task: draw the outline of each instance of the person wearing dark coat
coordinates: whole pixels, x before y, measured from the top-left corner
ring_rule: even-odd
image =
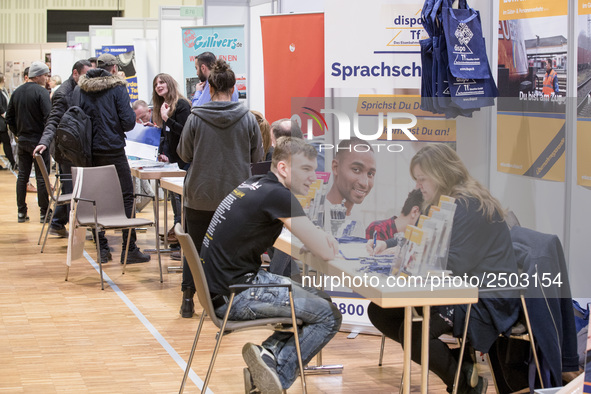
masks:
[[[455,197],[456,208],[453,220],[447,267],[454,275],[480,278],[484,275],[517,274],[517,268],[508,227],[504,221],[504,210],[490,192],[471,176],[455,151],[444,144],[430,144],[419,151],[411,161],[410,171],[424,197],[425,207],[438,204],[441,195]],[[468,340],[473,349],[486,353],[501,333],[509,333],[519,314],[519,294],[511,291],[480,298],[478,303],[473,305],[468,326]],[[464,328],[466,305],[431,307],[429,354],[429,368],[441,378],[451,393],[458,364],[457,355],[439,338],[442,334],[451,333],[455,336],[461,336]],[[372,303],[368,308],[368,316],[374,325],[387,336],[402,344],[404,338],[403,329],[404,311],[396,308],[384,309]],[[464,357],[461,370],[458,393],[485,393],[488,385],[486,378],[478,376],[477,370],[470,357]],[[412,360],[419,363],[421,358],[421,323],[413,323],[412,334]],[[379,253],[394,244],[389,241],[378,241],[374,252]],[[487,287],[485,282],[481,287]]]
[[[49,147],[54,139],[57,128],[64,114],[70,106],[79,104],[77,103],[72,103],[72,94],[78,83],[80,76],[85,74],[91,67],[91,63],[86,60],[79,60],[73,66],[71,76],[57,88],[51,98],[52,107],[44,129],[43,134],[34,152],[41,154]],[[50,225],[49,234],[61,237],[67,237],[68,233],[65,227],[69,220],[69,205],[58,205],[55,210],[53,219]],[[72,193],[73,187],[71,178],[71,163],[67,162],[58,163],[61,176],[61,194],[67,194]]]
[[[169,74],[162,73],[155,76],[153,83],[153,121],[162,131],[162,136],[159,148],[159,161],[173,163],[177,163],[180,169],[187,170],[190,164],[180,159],[176,151],[185,124],[191,112],[191,102],[180,94],[177,83]],[[171,193],[171,203],[174,215],[174,223],[167,235],[169,243],[178,243],[174,230],[174,224],[181,222],[182,207],[181,206],[181,196],[175,193]],[[173,252],[172,259],[180,259],[180,252]]]
[[[37,185],[38,204],[40,209],[40,222],[44,223],[49,203],[49,198],[43,177],[33,156],[33,152],[42,135],[45,123],[51,108],[49,93],[45,87],[49,73],[49,69],[43,62],[33,62],[29,69],[28,77],[29,81],[14,91],[10,100],[6,114],[6,122],[14,133],[18,140],[19,171],[17,181],[16,190],[18,213],[18,222],[23,223],[29,220],[26,199],[27,185],[32,167],[35,166],[35,170]],[[46,167],[49,167],[49,155],[47,151],[43,156]]]
[[[125,152],[125,132],[134,128],[136,120],[135,114],[131,106],[125,79],[117,75],[118,69],[118,61],[116,57],[110,54],[103,54],[97,60],[98,68],[89,70],[79,81],[80,97],[80,106],[87,116],[91,117],[93,142],[92,147],[92,156],[93,166],[115,165],[121,186],[126,216],[131,219],[133,207],[133,186],[129,164]],[[132,229],[127,264],[149,262],[150,256],[141,252],[137,246],[135,230]],[[102,231],[99,235],[101,261],[105,263],[112,259],[107,239]],[[122,231],[122,244],[121,263],[124,263],[125,247],[127,241],[128,231]]]

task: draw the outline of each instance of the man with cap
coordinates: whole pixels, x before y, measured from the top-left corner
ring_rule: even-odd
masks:
[[[27,183],[34,162],[37,185],[38,204],[40,208],[40,222],[43,223],[48,210],[49,198],[42,174],[33,157],[33,151],[38,144],[43,132],[45,123],[51,109],[49,93],[45,87],[49,77],[49,69],[45,63],[37,61],[30,66],[28,75],[29,81],[16,89],[11,97],[6,114],[6,122],[18,139],[19,170],[16,189],[18,213],[18,222],[22,223],[28,221],[26,198]],[[41,154],[48,169],[50,164],[49,152]]]
[[[97,69],[91,69],[79,78],[78,86],[75,91],[80,90],[80,108],[91,118],[93,135],[92,158],[93,166],[115,165],[119,178],[127,217],[132,218],[134,192],[130,169],[125,152],[125,132],[133,129],[136,121],[135,113],[131,107],[125,79],[117,75],[118,71],[118,61],[115,56],[105,53],[97,58]],[[142,263],[150,260],[150,256],[142,253],[136,244],[136,235],[133,229],[131,236],[127,264]],[[112,259],[107,239],[102,231],[99,235],[101,262],[105,263]],[[121,263],[123,263],[128,232],[123,230],[122,235],[123,240],[122,244]]]
[[[51,97],[52,108],[49,116],[42,136],[34,152],[41,154],[48,148],[54,139],[59,124],[63,116],[70,106],[77,105],[78,103],[73,103],[72,97],[80,76],[85,74],[91,67],[91,63],[86,60],[79,60],[73,66],[71,75],[54,93]],[[61,237],[67,237],[68,233],[65,227],[69,220],[69,205],[58,205],[55,209],[54,217],[50,225],[49,234]],[[67,194],[72,193],[73,187],[71,177],[71,168],[72,164],[68,162],[61,162],[59,165],[60,174],[68,176],[60,178],[61,184],[61,194]]]

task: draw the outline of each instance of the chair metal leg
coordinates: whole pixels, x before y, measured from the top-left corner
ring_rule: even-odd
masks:
[[[294,333],[294,338],[300,371],[302,388],[302,392],[305,394],[307,393],[305,378],[305,374],[300,345],[298,329],[294,303],[292,290],[293,289],[289,288],[289,297],[291,313],[292,321],[292,325]]]
[[[101,290],[104,290],[103,272],[102,267],[102,263],[100,250],[99,231],[98,227],[95,227],[96,244],[97,250],[97,260],[99,264],[100,277],[101,283]]]
[[[520,296],[522,304],[524,311],[524,315],[526,320],[526,324],[529,338],[533,356],[541,386],[542,390],[544,388],[541,371],[537,354],[533,333],[526,304],[523,294]]]
[[[489,354],[486,354],[487,361],[491,374],[491,375],[495,389],[496,394],[497,393],[501,393],[500,392],[498,388],[497,380],[496,380]]]
[[[45,234],[41,250],[40,249],[40,253],[43,253],[44,247],[46,243],[48,235],[49,229],[50,231],[50,226],[54,217],[56,208],[58,207],[57,203],[54,203],[53,208],[54,209],[49,208],[47,209],[51,209],[52,213],[48,223],[47,224],[47,229],[45,230]],[[42,234],[45,227],[45,222],[44,225],[42,229]],[[47,220],[47,214],[45,219]]]
[[[382,366],[383,357],[385,345],[385,340],[386,338],[385,334],[382,334],[381,340],[381,344],[379,356],[379,361],[378,366]]]
[[[129,228],[128,230],[128,234],[125,251],[124,262],[122,272],[122,274],[125,274],[125,270],[127,262],[129,248],[131,235],[132,228]]]
[[[42,244],[41,243],[41,239],[43,235],[45,227],[45,225],[47,222],[47,216],[46,214],[43,223],[43,225],[40,233],[38,241],[38,245]],[[50,209],[49,207],[48,209]]]
[[[461,369],[466,342],[468,327],[469,319],[471,311],[472,304],[468,304],[466,315],[463,332],[459,358],[458,361],[458,365],[455,376],[454,380],[454,384],[452,394],[457,394],[458,390],[459,379],[461,371]]]
[[[235,293],[232,293],[228,304],[227,311],[226,311],[222,325],[218,334],[218,337],[210,363],[202,389],[202,393],[206,392],[207,387],[210,379],[218,352],[221,344],[227,321],[228,321],[230,311],[232,306]]]
[[[203,310],[199,323],[195,338],[193,344],[185,370],[183,378],[179,392],[179,394],[183,393],[187,378],[189,373],[196,348],[200,334],[206,314],[205,310]]]

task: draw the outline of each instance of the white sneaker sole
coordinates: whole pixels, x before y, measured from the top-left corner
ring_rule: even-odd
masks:
[[[276,371],[274,371],[262,360],[259,348],[254,344],[248,343],[243,346],[242,353],[243,357],[250,371],[255,386],[261,393],[268,394],[282,394],[283,392],[282,386]]]

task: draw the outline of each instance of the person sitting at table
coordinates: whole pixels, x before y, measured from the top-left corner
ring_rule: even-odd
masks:
[[[456,209],[453,220],[447,267],[455,275],[464,275],[482,277],[486,274],[518,273],[509,230],[504,220],[504,211],[499,201],[492,196],[488,190],[472,177],[455,151],[445,144],[437,143],[422,148],[411,160],[410,172],[425,200],[425,207],[438,203],[441,195],[447,195],[455,198]],[[512,298],[500,296],[498,292],[488,298],[480,298],[477,304],[473,305],[468,330],[468,341],[475,350],[487,353],[500,334],[509,332],[518,317],[519,311],[518,297],[512,292],[508,292]],[[452,333],[456,336],[461,336],[464,326],[466,304],[431,308],[429,352],[429,368],[441,378],[451,392],[458,363],[454,353],[439,337],[446,333]],[[384,309],[372,303],[368,308],[368,316],[374,326],[387,336],[402,344],[404,309]],[[486,393],[487,379],[479,376],[477,370],[470,357],[464,357],[458,388],[458,393]],[[412,334],[412,359],[419,364],[421,351],[421,322],[413,323]],[[377,241],[375,253],[379,253],[388,247],[388,241]]]
[[[305,195],[316,178],[316,149],[299,138],[281,137],[277,142],[272,158],[271,171],[264,175],[253,176],[234,189],[220,204],[215,213],[204,238],[201,254],[204,270],[216,315],[223,319],[228,306],[229,286],[235,284],[292,284],[294,315],[303,322],[299,338],[304,366],[324,347],[339,330],[342,319],[341,313],[326,294],[313,288],[301,286],[286,277],[271,273],[261,268],[260,255],[275,243],[285,225],[313,254],[325,260],[333,259],[338,251],[338,245],[333,237],[315,226],[307,217],[293,193]],[[251,343],[244,344],[242,352],[255,387],[267,394],[281,393],[290,387],[298,375],[298,361],[293,333],[275,331],[261,346]],[[236,293],[228,320],[252,320],[262,318],[291,316],[288,288],[271,288],[250,289]]]
[[[421,214],[421,207],[424,202],[422,192],[418,189],[414,189],[409,193],[401,211],[400,216],[394,216],[388,219],[373,221],[366,229],[366,239],[372,239],[375,231],[376,233],[377,240],[382,240],[384,241],[393,238],[396,233],[405,232],[407,225],[415,225],[417,222]]]
[[[212,101],[193,108],[178,142],[177,152],[180,159],[191,164],[187,172],[183,188],[185,220],[187,231],[195,244],[197,251],[201,254],[201,246],[210,221],[214,214],[215,210],[226,195],[242,182],[251,176],[251,164],[259,162],[263,154],[261,133],[254,115],[241,102],[231,101],[235,83],[235,75],[230,66],[224,60],[218,59],[212,66],[208,81]],[[194,313],[194,302],[195,284],[189,267],[185,260],[183,264],[183,277],[181,288],[183,295],[180,313],[183,318],[191,318]]]

